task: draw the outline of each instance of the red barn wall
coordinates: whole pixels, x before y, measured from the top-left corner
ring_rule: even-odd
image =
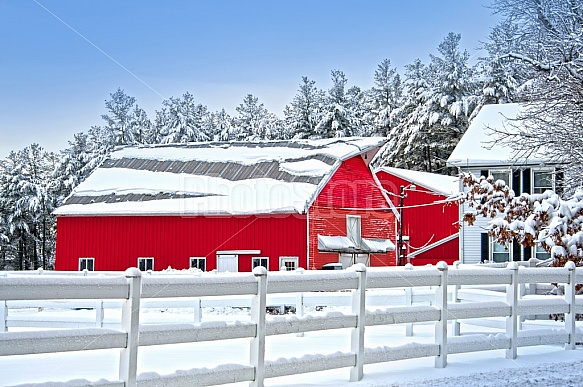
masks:
[[[321,192],[309,210],[308,218],[309,230],[309,259],[310,269],[320,269],[323,264],[334,262],[338,262],[338,253],[319,253],[317,247],[317,235],[336,236],[347,236],[346,215],[360,215],[362,238],[377,238],[390,239],[394,244],[395,240],[395,218],[386,200],[362,157],[358,156],[347,160],[341,165]],[[370,255],[370,266],[384,266],[395,265],[396,261],[395,251],[384,254]]]
[[[438,194],[417,184],[415,191],[406,191],[406,196],[404,200],[403,225],[403,234],[410,237],[410,252],[429,244],[436,242],[459,232],[457,225],[459,219],[458,204],[439,204],[424,206],[423,205],[446,199],[444,195]],[[420,254],[411,260],[412,264],[417,265],[434,264],[442,260],[450,264],[459,259],[459,237]],[[383,187],[395,195],[389,195],[395,206],[399,206],[400,186],[408,186],[411,182],[381,170],[377,172],[377,176]]]
[[[57,218],[57,231],[56,270],[78,270],[78,258],[83,257],[95,257],[95,270],[122,270],[137,266],[138,257],[154,257],[154,270],[163,270],[170,266],[176,269],[185,269],[189,267],[191,257],[206,257],[207,272],[216,268],[216,252],[222,250],[260,250],[261,253],[253,256],[269,257],[269,270],[279,270],[279,256],[299,256],[299,266],[306,267],[307,245],[306,215],[286,214],[288,215],[220,217],[140,216],[64,217]],[[239,255],[239,271],[251,271],[251,256]]]

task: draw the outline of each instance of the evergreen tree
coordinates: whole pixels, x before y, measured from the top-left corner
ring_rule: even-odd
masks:
[[[162,102],[166,108],[163,121],[166,128],[160,132],[164,133],[162,140],[163,143],[182,143],[202,141],[206,141],[210,139],[207,128],[205,130],[205,124],[208,119],[209,114],[206,106],[196,103],[193,95],[187,92],[180,98],[171,98]]]
[[[328,92],[328,96],[325,102],[324,112],[322,117],[315,129],[316,135],[322,138],[327,138],[351,136],[355,119],[351,112],[347,107],[347,102],[346,89],[347,79],[344,73],[339,70],[332,70],[332,87]]]
[[[393,151],[391,159],[401,158],[414,169],[447,174],[446,161],[468,126],[468,119],[478,104],[475,85],[472,78],[472,69],[468,66],[469,55],[466,51],[460,52],[459,47],[461,35],[450,33],[438,46],[439,56],[430,55],[431,61],[427,67],[422,67],[418,63],[408,68],[408,79],[412,99],[404,109],[410,108],[401,125],[394,131],[399,137],[398,154]]]
[[[315,81],[309,79],[303,75],[299,88],[290,105],[285,107],[284,114],[284,118],[287,131],[295,138],[313,138],[317,136],[316,131],[316,125],[320,122],[322,114],[322,106],[324,98],[324,92],[315,86]]]
[[[265,139],[266,129],[264,121],[268,116],[268,112],[262,103],[259,103],[258,98],[250,94],[246,94],[242,104],[235,108],[239,115],[233,119],[234,123],[237,140],[248,141],[263,139]]]
[[[221,110],[212,114],[212,120],[214,132],[213,140],[218,141],[228,141],[236,139],[236,134],[233,129],[232,119],[224,109]]]
[[[136,98],[126,95],[122,89],[118,88],[116,92],[110,95],[112,99],[104,101],[109,114],[102,115],[102,119],[106,122],[104,129],[110,133],[114,145],[132,145],[137,143],[136,134],[137,127],[134,112],[136,110],[141,111],[137,107],[136,102]]]
[[[374,133],[383,136],[388,136],[396,123],[394,113],[403,103],[403,87],[401,79],[395,68],[391,67],[391,63],[389,59],[385,59],[379,64],[374,76],[374,85],[369,92],[369,99],[367,104],[368,116],[368,120],[374,127]]]

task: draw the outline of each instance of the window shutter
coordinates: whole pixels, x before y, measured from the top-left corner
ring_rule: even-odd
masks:
[[[481,261],[483,262],[487,262],[490,260],[489,251],[489,244],[490,242],[489,237],[487,233],[481,233]]]
[[[512,255],[513,261],[521,261],[521,245],[515,240],[513,240],[512,245]]]
[[[555,192],[560,196],[562,196],[564,192],[564,172],[560,170],[556,170],[555,173]]]
[[[521,171],[519,170],[514,170],[512,173],[512,184],[510,188],[518,195],[522,192],[521,189]]]
[[[482,177],[483,175],[486,179],[489,175],[489,171],[487,170],[481,170],[480,173]]]
[[[523,171],[523,181],[522,192],[530,194],[531,192],[532,194],[531,185],[531,170],[532,169],[528,168]]]
[[[523,250],[523,259],[526,261],[532,258],[532,247],[524,247]]]

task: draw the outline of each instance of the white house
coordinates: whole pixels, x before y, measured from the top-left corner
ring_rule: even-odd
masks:
[[[517,195],[524,192],[529,193],[541,193],[548,189],[557,190],[558,186],[557,181],[563,180],[559,165],[548,163],[548,159],[540,153],[524,159],[513,159],[513,151],[509,147],[493,143],[494,137],[491,130],[495,128],[510,130],[514,130],[522,124],[517,118],[524,107],[519,104],[501,104],[499,105],[487,105],[482,108],[450,156],[447,162],[448,166],[456,167],[463,172],[470,172],[477,176],[485,176],[492,175],[495,180],[503,180]],[[515,241],[512,246],[504,246],[497,243],[488,237],[486,229],[488,220],[478,216],[476,223],[472,226],[465,225],[460,232],[460,261],[464,263],[477,263],[481,261],[502,262],[512,260],[516,261],[527,260],[533,257],[544,259],[550,256],[540,248],[524,248]],[[467,210],[467,206],[460,206],[460,216]]]

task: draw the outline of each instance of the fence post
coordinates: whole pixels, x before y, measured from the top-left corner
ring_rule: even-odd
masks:
[[[97,299],[95,311],[96,309],[96,327],[101,328],[103,327],[104,313],[104,303],[102,299],[98,301]]]
[[[197,324],[201,322],[202,318],[202,302],[200,297],[198,297],[194,299],[194,322],[197,323]]]
[[[351,268],[358,274],[358,284],[357,289],[353,290],[352,297],[352,313],[356,315],[357,318],[356,327],[352,329],[351,336],[351,352],[355,354],[356,356],[355,366],[350,369],[350,382],[359,381],[363,378],[364,355],[364,334],[366,321],[365,320],[366,292],[366,266],[361,263],[353,265]]]
[[[254,380],[249,383],[249,387],[263,387],[264,383],[265,365],[265,347],[266,325],[266,304],[267,282],[267,269],[262,266],[258,266],[252,270],[257,280],[258,286],[257,294],[253,296],[251,303],[251,320],[256,326],[256,332],[255,337],[251,339],[250,350],[250,363],[255,369],[255,375]]]
[[[506,358],[512,359],[516,359],[517,355],[517,341],[518,319],[517,311],[518,299],[518,274],[517,276],[518,266],[516,262],[511,262],[506,266],[511,272],[511,284],[507,286],[507,302],[511,309],[511,315],[506,318],[506,335],[511,339],[510,348],[506,350]]]
[[[452,321],[452,336],[460,336],[460,325],[459,321],[456,319]],[[453,289],[452,298],[452,302],[455,303],[459,303],[460,301],[458,297],[458,294],[461,287],[460,285],[455,285]],[[460,268],[459,267],[460,262],[455,260],[454,265],[454,266],[456,270]]]
[[[141,290],[141,271],[136,268],[128,268],[125,273],[129,287],[128,299],[124,301],[122,308],[122,314],[121,327],[124,332],[127,332],[127,340],[126,347],[121,350],[120,356],[119,379],[125,382],[125,386],[136,386],[137,372],[137,356],[139,341],[139,318]]]
[[[1,302],[0,300],[0,316],[2,316],[3,323],[3,327],[2,331],[7,333],[8,329],[7,323],[8,315],[8,309],[7,302],[6,300],[2,300]]]
[[[405,290],[405,305],[408,306],[412,306],[413,302],[412,288],[410,287],[406,287]],[[405,324],[406,330],[406,336],[408,337],[412,337],[414,333],[413,332],[413,323],[407,323]],[[405,264],[405,270],[413,270],[414,268],[415,267],[411,264],[407,264],[406,266]]]
[[[441,282],[438,288],[436,289],[435,302],[436,307],[440,310],[440,320],[436,322],[435,329],[435,340],[438,345],[439,343],[439,354],[435,359],[435,368],[444,368],[447,364],[447,333],[448,311],[447,305],[448,289],[448,267],[446,262],[440,261],[436,266],[441,274]]]
[[[304,293],[299,291],[296,295],[296,317],[301,318],[304,316]],[[299,268],[295,270],[298,275],[302,275],[304,274],[304,270],[303,268]],[[295,335],[298,337],[304,337],[304,332],[299,332]]]
[[[575,296],[576,292],[575,288],[576,284],[576,264],[572,261],[568,261],[565,266],[569,271],[569,284],[565,284],[565,297],[566,301],[569,305],[569,313],[565,313],[565,329],[569,335],[569,341],[565,345],[565,350],[574,350],[576,342],[575,340],[576,326],[576,315],[575,310],[576,304],[576,300]]]

